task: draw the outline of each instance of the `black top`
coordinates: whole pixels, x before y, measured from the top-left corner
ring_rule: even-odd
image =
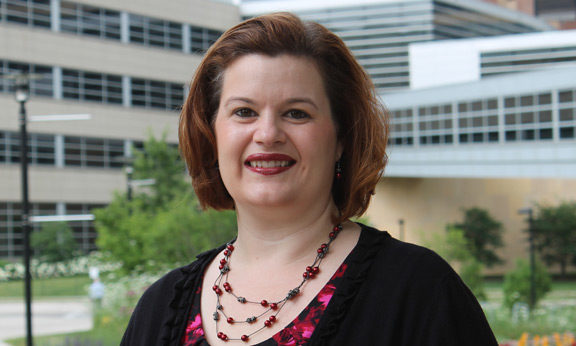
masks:
[[[311,338],[308,345],[447,345],[486,346],[497,345],[496,340],[475,297],[448,264],[435,253],[425,248],[393,239],[390,234],[362,225],[362,231],[358,243],[350,255],[348,268]],[[203,272],[212,259],[222,250],[223,246],[199,255],[196,261],[189,265],[172,271],[155,283],[144,293],[137,306],[120,345],[179,345],[185,330],[195,289],[201,286]]]

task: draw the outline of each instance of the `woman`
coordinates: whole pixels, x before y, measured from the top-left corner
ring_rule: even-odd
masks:
[[[222,345],[231,343],[273,345],[496,345],[495,340],[476,300],[452,269],[431,251],[394,240],[387,234],[348,220],[365,212],[386,161],[385,149],[387,138],[385,115],[368,77],[339,38],[319,24],[302,22],[292,14],[280,13],[251,19],[229,30],[211,47],[197,71],[180,119],[180,146],[192,178],[192,182],[203,207],[237,210],[238,236],[234,241],[201,255],[190,265],[171,272],[148,289],[139,302],[122,341],[122,345]]]

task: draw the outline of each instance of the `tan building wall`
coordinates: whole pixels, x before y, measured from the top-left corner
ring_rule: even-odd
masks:
[[[370,222],[379,228],[390,232],[394,237],[399,238],[399,219],[405,219],[404,229],[405,241],[422,245],[435,232],[443,232],[446,224],[462,220],[461,208],[476,207],[487,209],[492,216],[503,223],[505,247],[498,252],[507,262],[503,265],[484,272],[490,275],[499,275],[514,267],[515,258],[528,258],[528,246],[527,235],[524,231],[527,227],[526,216],[517,214],[518,210],[539,203],[555,204],[565,200],[576,200],[576,180],[544,179],[440,179],[418,178],[385,178],[378,184],[375,196],[367,213]]]

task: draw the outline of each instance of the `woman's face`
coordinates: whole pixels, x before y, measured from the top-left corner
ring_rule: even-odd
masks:
[[[237,205],[266,206],[272,207],[299,206],[324,200],[330,195],[333,180],[335,163],[343,151],[337,140],[336,127],[331,115],[330,105],[321,76],[314,62],[307,58],[284,55],[274,57],[252,54],[237,59],[224,71],[221,97],[214,124],[220,173],[225,186]]]

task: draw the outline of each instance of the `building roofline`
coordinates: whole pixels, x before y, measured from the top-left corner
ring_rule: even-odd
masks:
[[[292,11],[319,10],[329,8],[335,8],[356,7],[366,5],[372,5],[389,3],[408,2],[420,2],[423,0],[317,0],[313,1],[305,0],[282,0],[260,1],[244,1],[240,2],[240,10],[243,15],[251,16],[266,13],[281,11]],[[466,8],[490,15],[522,23],[540,30],[553,30],[553,27],[538,19],[529,15],[492,4],[473,0],[427,0],[430,2],[441,2]]]
[[[380,94],[380,98],[386,106],[392,109],[405,108],[421,105],[447,103],[477,99],[529,93],[534,93],[557,89],[570,88],[575,88],[574,80],[576,79],[576,65],[568,67],[552,67],[535,71],[505,74],[487,77],[478,81],[454,84],[424,89],[411,90],[394,93],[386,93]]]

